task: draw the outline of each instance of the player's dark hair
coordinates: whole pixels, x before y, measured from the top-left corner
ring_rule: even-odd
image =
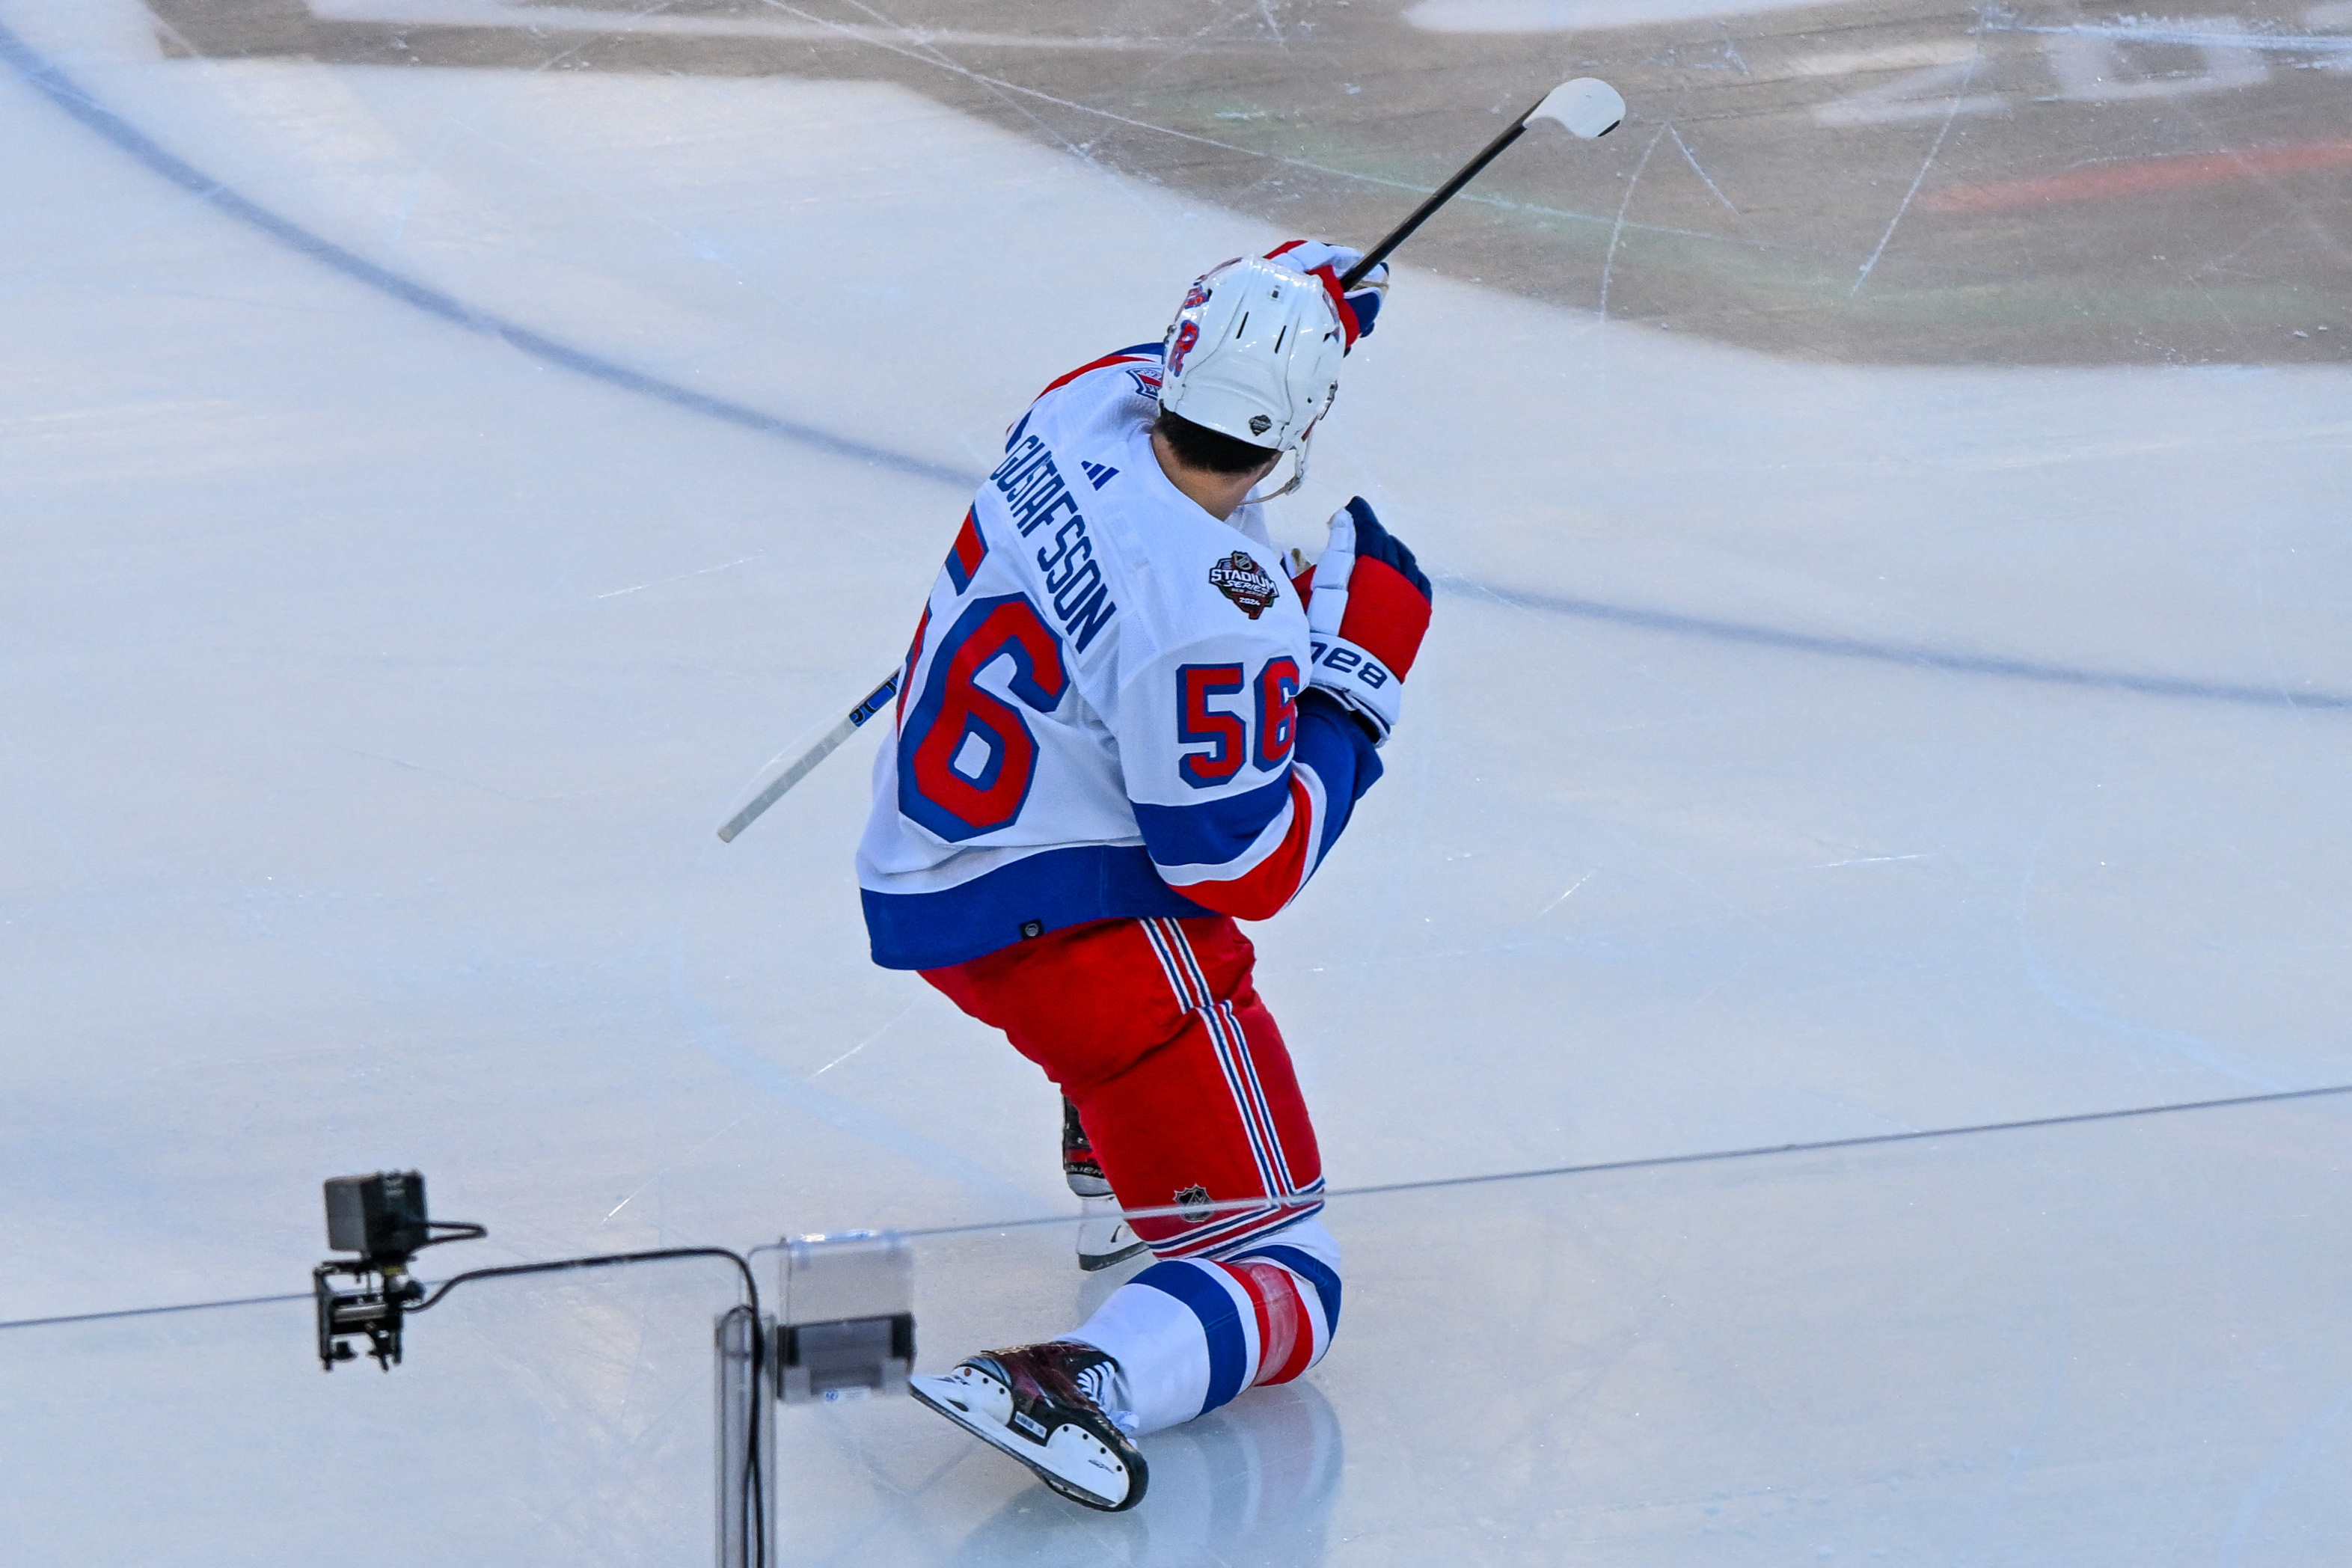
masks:
[[[1185,466],[1231,477],[1254,473],[1279,457],[1279,450],[1255,446],[1194,423],[1165,408],[1160,412],[1153,426]]]

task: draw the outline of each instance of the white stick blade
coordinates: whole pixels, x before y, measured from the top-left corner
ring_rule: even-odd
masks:
[[[1547,118],[1559,121],[1580,138],[1593,139],[1606,134],[1622,121],[1626,110],[1625,100],[1612,86],[1597,79],[1577,78],[1555,88],[1528,116],[1529,120]]]

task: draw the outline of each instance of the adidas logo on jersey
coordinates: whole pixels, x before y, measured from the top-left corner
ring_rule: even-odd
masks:
[[[1082,461],[1081,467],[1092,482],[1092,487],[1098,490],[1120,470],[1103,464]]]

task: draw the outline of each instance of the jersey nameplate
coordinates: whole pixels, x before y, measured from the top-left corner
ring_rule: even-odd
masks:
[[[1094,555],[1086,521],[1043,440],[1032,434],[1016,444],[991,478],[1003,498],[1015,528],[1025,540],[1059,517],[1048,544],[1038,548],[1035,558],[1053,612],[1076,649],[1082,653],[1118,611]]]

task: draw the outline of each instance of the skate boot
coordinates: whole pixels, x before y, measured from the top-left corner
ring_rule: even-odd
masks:
[[[1004,1349],[969,1357],[945,1376],[911,1375],[908,1386],[916,1398],[1030,1468],[1050,1489],[1073,1500],[1101,1511],[1119,1511],[1133,1507],[1145,1494],[1148,1476],[1144,1458],[1132,1441],[1106,1414],[1103,1406],[1119,1376],[1116,1361],[1091,1345],[1064,1341]]]
[[[1144,1250],[1146,1245],[1125,1221],[1074,1107],[1066,1096],[1063,1137],[1063,1163],[1066,1183],[1082,1202],[1082,1216],[1076,1236],[1077,1260],[1081,1269],[1091,1272],[1108,1268]]]

